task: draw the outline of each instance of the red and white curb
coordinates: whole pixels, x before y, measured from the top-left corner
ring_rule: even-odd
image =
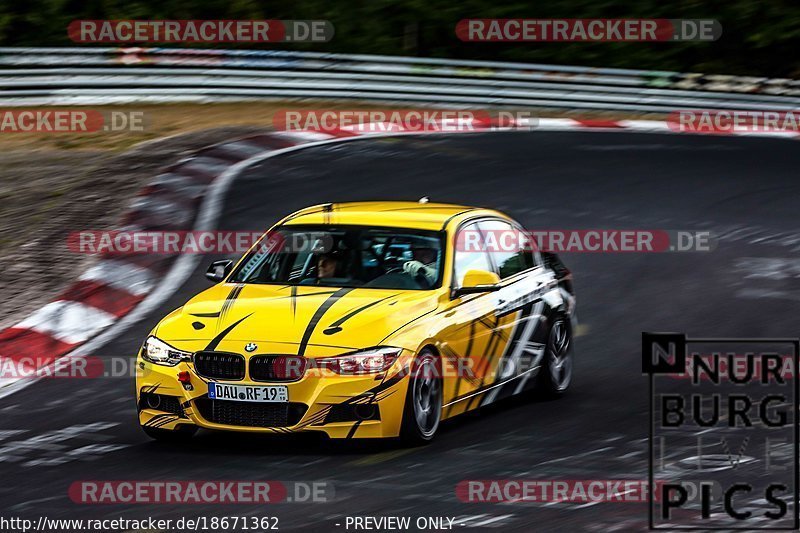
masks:
[[[102,257],[54,300],[18,323],[0,332],[0,399],[35,381],[32,377],[17,378],[13,371],[29,376],[68,354],[74,357],[84,356],[96,350],[157,308],[183,284],[202,258],[195,253],[175,256],[153,255]],[[432,132],[403,131],[387,123],[385,132],[377,127],[368,132],[345,128],[336,132],[279,132],[254,136],[211,146],[166,168],[139,192],[122,218],[123,227],[153,231],[164,230],[190,230],[201,231],[215,229],[225,195],[231,184],[243,170],[268,158],[303,148],[370,137],[384,137],[402,134],[432,134]],[[676,133],[663,121],[617,121],[562,119],[533,119],[530,124],[521,123],[515,129],[528,127],[532,130],[555,131],[632,131],[658,133]],[[481,125],[457,133],[479,133],[510,130]],[[762,136],[783,137],[787,134],[766,134]]]

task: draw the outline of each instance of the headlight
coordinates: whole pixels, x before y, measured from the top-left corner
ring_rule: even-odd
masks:
[[[142,347],[141,354],[146,361],[157,364],[167,366],[174,366],[183,360],[190,360],[191,353],[178,350],[153,336],[149,336]]]
[[[390,347],[378,347],[359,352],[332,357],[317,359],[313,361],[316,367],[328,369],[340,374],[351,375],[377,373],[388,369],[396,360],[402,351],[402,348]]]

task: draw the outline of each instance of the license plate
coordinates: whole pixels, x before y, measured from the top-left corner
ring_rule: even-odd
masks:
[[[238,385],[209,382],[208,395],[210,399],[250,402],[272,403],[277,402],[288,402],[288,390],[286,386],[258,386]]]

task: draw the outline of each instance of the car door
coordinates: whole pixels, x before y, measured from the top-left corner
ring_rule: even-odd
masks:
[[[501,315],[497,313],[498,301],[495,291],[453,297],[443,313],[447,324],[441,334],[442,341],[441,352],[449,370],[454,373],[444,381],[445,417],[454,415],[480,405],[481,391],[494,384],[496,371],[512,334],[509,327],[515,319],[514,313]],[[468,270],[483,270],[494,272],[495,268],[483,246],[483,235],[477,220],[463,225],[456,233],[453,267],[453,290],[460,287]],[[465,241],[471,245],[464,246]]]
[[[501,219],[487,219],[479,224],[490,260],[500,278],[501,289],[496,292],[495,313],[501,317],[514,317],[509,321],[501,321],[509,339],[497,369],[495,383],[504,385],[495,387],[484,396],[482,403],[487,404],[499,399],[522,391],[536,373],[544,355],[549,316],[552,310],[553,291],[557,289],[557,282],[551,270],[545,268],[538,253],[533,249],[524,231],[518,226]]]

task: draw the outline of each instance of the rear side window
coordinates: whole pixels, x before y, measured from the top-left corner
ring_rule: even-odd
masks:
[[[499,220],[485,220],[480,222],[480,227],[485,237],[486,247],[496,267],[499,278],[504,279],[534,267],[534,260],[529,240],[523,231],[506,222]]]
[[[454,257],[454,273],[455,287],[462,287],[464,276],[470,270],[483,270],[491,272],[493,270],[486,253],[484,250],[483,238],[477,223],[472,223],[461,228],[456,237],[456,251]]]

